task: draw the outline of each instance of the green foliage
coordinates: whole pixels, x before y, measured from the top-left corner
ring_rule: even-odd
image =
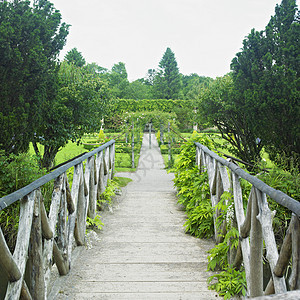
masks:
[[[0,151],[0,197],[7,195],[27,185],[45,174],[45,170],[39,169],[38,158],[24,153],[19,155],[10,154],[9,156],[6,156],[3,151]],[[26,174],[26,176],[23,175]]]
[[[86,63],[84,58],[81,53],[76,49],[78,48],[73,48],[65,55],[65,59],[69,64],[73,64],[78,67],[83,67],[85,64]]]
[[[39,168],[38,160],[36,157],[25,154],[16,155],[12,154],[6,156],[2,150],[0,153],[0,198],[13,192],[29,184],[40,177],[45,175],[45,171]],[[11,250],[13,250],[18,230],[19,214],[19,201],[0,211],[0,226],[6,239],[8,245]]]
[[[276,6],[275,11],[264,31],[258,32],[253,29],[243,42],[243,47],[241,52],[237,53],[231,65],[236,93],[237,96],[234,102],[238,110],[246,112],[245,119],[252,132],[260,138],[271,158],[276,160],[276,155],[284,153],[292,158],[295,154],[299,160],[300,146],[300,141],[299,118],[300,113],[299,96],[299,59],[300,49],[299,45],[300,29],[300,24],[299,13],[295,0],[282,0],[281,4]]]
[[[257,142],[257,136],[253,130],[253,129],[247,122],[246,110],[240,110],[235,102],[238,101],[235,90],[234,82],[231,74],[229,74],[217,79],[210,84],[208,88],[202,90],[201,96],[198,105],[199,109],[198,120],[200,122],[209,122],[210,125],[216,126],[224,139],[229,142],[228,150],[235,155],[245,161],[254,163],[258,160],[260,160],[260,153],[262,149],[262,144]]]
[[[167,48],[159,64],[159,70],[156,75],[154,79],[153,85],[154,93],[158,98],[169,99],[181,99],[180,91],[182,86],[181,78],[177,64],[174,54],[170,48]]]
[[[185,223],[186,231],[197,237],[203,238],[204,237],[211,237],[214,231],[213,222],[213,210],[210,201],[210,196],[207,172],[199,173],[198,167],[195,164],[195,148],[194,141],[202,142],[207,145],[211,143],[209,139],[204,136],[202,137],[194,134],[190,140],[182,145],[181,152],[178,156],[175,162],[174,169],[175,177],[174,182],[177,189],[179,198],[178,203],[182,204],[186,208],[187,214],[187,220]]]
[[[1,100],[0,115],[1,134],[0,137],[0,147],[8,153],[17,153],[27,151],[29,146],[42,121],[41,111],[45,102],[53,97],[55,93],[56,59],[60,51],[64,46],[68,32],[68,25],[61,23],[61,15],[53,6],[49,1],[43,0],[34,1],[34,4],[31,6],[32,1],[19,0],[21,1],[0,1],[0,96]]]
[[[228,255],[231,247],[237,249],[239,240],[239,234],[237,228],[233,227],[231,227],[226,233],[223,242],[219,243],[215,247],[208,251],[209,254],[208,259],[208,270],[214,271],[219,269],[222,270],[226,269],[228,265]]]
[[[208,270],[214,271],[217,269],[225,269],[228,265],[228,252],[234,248],[237,249],[239,240],[239,234],[237,229],[234,225],[234,208],[233,195],[228,192],[224,192],[221,197],[219,202],[214,209],[214,210],[219,212],[219,215],[216,221],[216,224],[219,230],[224,221],[226,224],[225,235],[221,237],[223,237],[223,241],[207,252],[211,255],[208,256]],[[221,232],[218,234],[223,235],[223,233]]]
[[[195,207],[190,209],[187,213],[187,220],[184,225],[185,227],[186,232],[188,232],[192,235],[199,238],[208,238],[214,235],[214,230],[213,215],[214,211],[211,205],[210,199],[206,199],[201,201],[200,201],[199,205]]]
[[[114,177],[114,181],[118,184],[119,187],[125,187],[128,183],[132,181],[132,179],[124,177]]]
[[[97,228],[95,229],[101,230],[104,224],[101,220],[101,217],[98,215],[97,214],[95,218],[93,218],[93,219],[87,216],[86,222],[88,227],[92,229],[93,229]]]
[[[74,142],[79,142],[84,134],[97,131],[101,125],[101,120],[105,112],[106,106],[110,99],[109,91],[106,83],[102,81],[100,77],[93,74],[87,74],[84,69],[77,67],[73,64],[69,64],[64,61],[60,66],[58,74],[59,84],[58,92],[55,98],[45,104],[42,111],[43,121],[35,141],[45,146],[42,161],[42,165],[49,168],[52,164],[57,152],[70,140]],[[41,156],[40,151],[36,151],[39,156]]]
[[[118,185],[116,181],[114,180],[108,180],[107,185],[105,191],[101,194],[97,204],[99,205],[97,206],[101,209],[102,204],[109,204],[109,206],[112,202],[113,197],[116,195],[116,190],[118,187]]]
[[[208,282],[209,284],[217,278],[217,282],[210,285],[208,289],[213,289],[217,291],[224,299],[230,299],[235,296],[237,295],[241,295],[245,296],[247,287],[246,282],[246,278],[245,273],[244,271],[236,270],[230,266],[226,267],[224,271],[218,274],[212,275],[214,276],[209,277]]]
[[[125,65],[123,62],[119,62],[113,66],[108,78],[109,82],[109,87],[111,88],[113,97],[116,98],[122,98],[126,95],[126,91],[129,85],[128,76]]]

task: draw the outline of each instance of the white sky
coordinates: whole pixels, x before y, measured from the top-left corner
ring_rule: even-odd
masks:
[[[62,13],[63,21],[71,25],[67,43],[60,57],[62,59],[67,52],[75,47],[80,51],[88,63],[94,62],[103,67],[110,69],[115,63],[124,62],[130,81],[146,76],[148,69],[152,68],[156,69],[167,47],[171,48],[174,53],[181,73],[185,74],[196,73],[200,75],[213,77],[222,76],[229,72],[231,61],[242,46],[243,39],[250,33],[251,29],[263,30],[274,13],[276,4],[282,2],[278,0],[52,0],[53,5]]]

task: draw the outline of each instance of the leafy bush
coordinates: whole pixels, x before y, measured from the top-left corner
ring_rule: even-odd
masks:
[[[241,272],[240,270],[236,270],[230,266],[226,267],[225,267],[224,271],[218,274],[215,274],[209,277],[208,282],[209,283],[211,283],[215,278],[218,281],[214,283],[209,286],[209,289],[213,289],[217,291],[219,295],[224,297],[224,299],[230,299],[235,296],[237,295],[241,295],[245,296],[247,287],[246,283],[246,279],[245,272]]]
[[[39,162],[37,158],[33,156],[26,154],[15,155],[13,154],[5,157],[4,152],[0,152],[0,197],[3,197],[29,184],[40,177],[45,175],[45,170],[39,168]],[[0,211],[0,226],[6,239],[8,245],[11,250],[13,250],[18,230],[19,214],[19,201]]]
[[[210,194],[208,182],[208,177],[206,171],[200,174],[197,166],[195,166],[195,148],[194,141],[197,141],[203,144],[210,144],[210,140],[204,136],[200,137],[198,134],[194,133],[189,141],[185,143],[181,146],[181,151],[176,160],[174,165],[175,177],[174,182],[177,189],[179,198],[178,202],[184,206],[187,212],[187,220],[185,223],[186,231],[195,236],[200,238],[212,236],[214,231],[213,222],[213,210],[210,201]]]
[[[213,213],[213,209],[211,205],[210,200],[205,199],[199,203],[199,205],[193,208],[189,211],[187,212],[187,216],[188,218],[184,225],[186,227],[185,230],[191,234],[199,238],[204,238],[204,237],[208,238],[212,236],[214,232]]]

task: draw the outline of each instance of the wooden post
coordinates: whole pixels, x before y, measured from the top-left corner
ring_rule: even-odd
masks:
[[[86,208],[87,202],[86,204],[85,187],[85,180],[83,174],[83,166],[81,162],[79,169],[80,174],[80,178],[79,187],[77,191],[78,193],[77,212],[75,224],[75,230],[74,235],[75,233],[75,239],[78,246],[83,246],[85,241],[86,220],[86,216],[85,211],[86,213]]]
[[[250,242],[251,240],[250,247],[250,276],[251,280],[250,287],[250,297],[258,297],[263,295],[263,258],[262,260],[263,254],[263,245],[262,232],[261,225],[257,219],[257,216],[259,212],[256,198],[255,193],[252,193],[252,198],[253,196],[251,208],[252,209],[251,214],[251,219]]]
[[[293,222],[292,233],[292,263],[293,261],[292,269],[292,273],[289,282],[290,288],[291,290],[295,290],[300,289],[300,253],[299,255],[300,249],[300,224],[299,217],[293,214],[292,218]]]
[[[169,135],[168,140],[168,158],[169,166],[170,166],[172,158],[171,147],[171,140]],[[168,122],[168,134],[170,134],[170,122]]]
[[[29,260],[28,262],[30,283],[29,288],[32,298],[37,300],[41,299],[45,299],[45,288],[46,290],[44,275],[42,238],[41,217],[41,207],[40,209],[42,195],[40,191],[37,191],[37,196],[34,202],[34,208],[32,224],[30,241],[29,250]]]
[[[259,210],[259,214],[257,218],[260,222],[262,226],[262,232],[265,243],[267,255],[266,254],[271,270],[276,294],[285,293],[286,291],[286,286],[284,278],[280,278],[276,276],[273,272],[274,269],[278,260],[278,253],[274,233],[272,227],[272,219],[271,212],[268,206],[267,201],[266,195],[257,189],[256,190],[256,196]]]
[[[164,144],[163,131],[164,130],[163,123],[160,123],[160,141],[162,146]]]
[[[15,262],[7,245],[1,229],[0,227],[0,264],[2,271],[4,268],[4,272],[8,275],[8,280],[12,282],[19,280],[21,278],[21,274],[19,269]]]
[[[149,126],[149,149],[151,149],[151,140],[152,128],[152,124],[150,121]]]
[[[131,161],[132,162],[131,165],[132,168],[135,168],[134,155],[134,123],[132,120],[132,141],[131,146],[132,150]]]
[[[26,266],[27,260],[27,256],[31,231],[32,222],[34,206],[34,202],[36,195],[36,191],[32,191],[29,195],[24,197],[20,202],[20,215],[19,228],[24,229],[18,231],[17,240],[15,250],[13,256],[14,260],[18,267],[22,276],[18,281],[14,282],[9,282],[7,288],[5,300],[15,299],[19,299],[22,287],[24,274]]]
[[[52,232],[55,232],[56,226],[57,224],[58,214],[61,198],[65,186],[65,182],[67,182],[67,176],[65,172],[64,174],[57,177],[55,181],[52,195],[52,199],[50,209],[48,220],[49,220],[49,226]],[[45,277],[46,287],[50,280],[51,274],[51,270],[53,263],[53,238],[49,240],[44,240],[43,259],[44,269],[45,267],[45,272],[44,279]],[[47,292],[45,289],[45,298],[47,297],[46,292]],[[71,201],[72,201],[71,195],[70,197]]]
[[[89,180],[86,176],[86,179],[88,179],[89,191],[88,216],[93,219],[95,218],[96,214],[96,207],[97,203],[95,187],[95,171],[96,165],[95,158],[94,156],[89,159],[88,160],[89,167],[90,171],[89,174],[86,174],[87,176],[89,175]],[[87,166],[86,169],[87,171]]]
[[[244,223],[245,219],[242,196],[242,190],[240,184],[238,175],[234,173],[232,173],[232,181],[234,200],[236,216],[239,232],[240,234],[241,230],[241,225]],[[249,240],[250,239],[246,238],[241,240],[241,246],[243,257],[246,276],[246,280],[248,285],[248,290],[251,290],[250,271],[250,249]]]

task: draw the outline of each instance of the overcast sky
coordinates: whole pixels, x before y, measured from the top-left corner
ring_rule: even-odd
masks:
[[[167,47],[171,48],[174,53],[181,73],[185,74],[196,73],[200,75],[213,77],[222,76],[229,72],[231,61],[242,46],[243,39],[250,33],[251,29],[262,30],[267,24],[275,9],[276,4],[282,2],[278,0],[141,0],[52,0],[56,9],[60,10],[64,22],[71,25],[70,31],[65,48],[62,52],[61,58],[70,50],[75,47],[80,51],[88,63],[94,62],[103,67],[110,69],[115,63],[124,62],[130,81],[145,77],[149,68],[156,69]]]

